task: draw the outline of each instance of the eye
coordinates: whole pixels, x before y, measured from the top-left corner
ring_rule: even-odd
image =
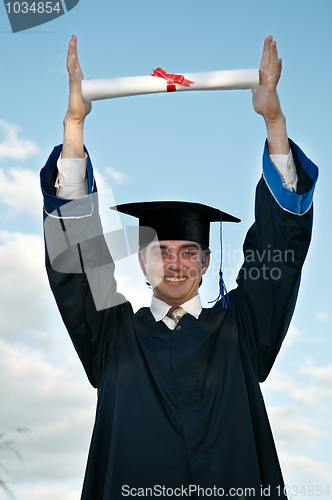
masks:
[[[183,253],[183,255],[187,257],[190,257],[194,255],[194,252],[188,250]]]

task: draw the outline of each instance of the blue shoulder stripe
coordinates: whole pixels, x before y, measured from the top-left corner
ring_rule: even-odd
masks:
[[[279,205],[285,210],[298,215],[302,215],[308,211],[312,204],[313,195],[318,175],[318,168],[303,152],[293,141],[289,140],[293,155],[297,168],[300,166],[312,181],[312,185],[309,191],[301,195],[293,192],[283,186],[280,175],[270,159],[266,143],[265,146],[263,156],[263,176],[272,194]]]
[[[59,145],[54,148],[40,174],[41,187],[44,199],[44,206],[45,212],[49,215],[64,217],[83,217],[91,215],[93,210],[91,196],[87,196],[80,198],[73,203],[71,203],[73,200],[56,197],[55,194],[51,194],[50,180],[52,179],[54,185],[55,180],[57,173],[56,164],[62,150],[62,145]],[[88,193],[91,194],[97,190],[94,179],[92,164],[87,150],[85,149],[87,156],[87,169]],[[64,207],[70,203],[70,205],[66,208]]]

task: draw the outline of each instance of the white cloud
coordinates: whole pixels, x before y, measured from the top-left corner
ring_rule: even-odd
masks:
[[[313,381],[309,384],[300,386],[298,385],[292,389],[290,393],[293,399],[299,403],[305,405],[318,405],[323,400],[332,397],[332,365],[330,365],[319,367],[314,366],[310,360],[309,360],[306,365],[302,367],[300,371],[311,376]]]
[[[293,323],[291,323],[288,330],[287,334],[283,343],[283,348],[282,346],[283,351],[286,348],[290,346],[295,342],[301,337],[303,332],[299,329],[295,327]]]
[[[284,392],[288,394],[292,400],[304,407],[313,407],[319,404],[324,399],[332,396],[332,388],[324,386],[320,384],[309,384],[305,385],[294,382],[288,388],[286,385],[282,385],[279,380],[273,380],[268,387],[273,390]]]
[[[39,150],[37,146],[34,142],[28,140],[20,139],[18,136],[19,129],[16,125],[10,124],[0,119],[0,128],[5,134],[4,141],[0,143],[0,161],[6,159],[26,160],[29,156],[34,155],[39,153]]]
[[[2,381],[0,388],[0,400],[7,403],[1,407],[0,429],[5,430],[17,427],[27,427],[32,431],[29,435],[16,438],[16,446],[23,458],[23,464],[11,453],[1,457],[3,463],[10,472],[8,479],[9,484],[20,484],[28,481],[37,484],[47,481],[59,482],[77,477],[83,477],[85,464],[94,416],[96,396],[95,390],[90,387],[87,379],[82,383],[75,379],[75,370],[69,370],[66,364],[56,367],[45,360],[42,352],[30,352],[26,349],[13,347],[6,342],[0,340],[0,361]]]
[[[299,387],[299,382],[290,376],[286,374],[279,372],[273,372],[273,375],[270,375],[264,383],[264,390],[270,390],[276,392],[287,393],[291,393],[295,389]]]
[[[73,490],[68,484],[62,483],[61,484],[52,486],[38,486],[26,487],[18,490],[16,494],[19,499],[26,500],[79,500],[81,491],[77,490]]]
[[[36,235],[28,235],[20,233],[11,233],[7,231],[0,231],[0,279],[1,283],[0,290],[0,334],[2,338],[16,340],[18,336],[24,337],[31,330],[37,331],[44,326],[44,322],[49,316],[50,305],[53,301],[49,287],[44,264],[44,248],[42,238]]]
[[[325,311],[320,311],[316,313],[314,317],[317,321],[322,322],[328,322],[330,319],[330,315]]]
[[[0,201],[9,207],[10,211],[9,215],[15,215],[19,213],[39,215],[42,218],[42,209],[43,205],[38,173],[28,169],[20,168],[13,168],[6,170],[0,169]]]
[[[113,167],[109,166],[110,167],[106,167],[105,170],[106,174],[116,183],[120,185],[122,185],[126,183],[132,179],[127,175],[122,172],[115,170]]]
[[[309,384],[311,385],[304,386],[300,388],[296,389],[292,392],[292,396],[295,401],[304,406],[316,406],[326,399],[332,397],[332,388],[329,386],[321,384]]]
[[[279,457],[285,480],[285,483],[289,486],[301,485],[299,488],[303,485],[308,484],[321,484],[325,482],[325,487],[327,482],[331,480],[331,473],[325,463],[312,460],[304,455],[296,455],[284,452],[280,452]],[[287,477],[292,477],[296,480],[291,484],[289,483]]]
[[[312,377],[318,380],[328,387],[332,389],[332,364],[329,365],[321,367],[317,367],[312,365],[310,365],[303,367],[301,371],[304,373],[310,374]]]
[[[109,166],[104,169],[103,173],[98,169],[94,168],[94,174],[99,193],[103,189],[109,189],[113,182],[119,185],[122,185],[132,180],[129,176]]]
[[[311,382],[306,384],[297,380],[281,372],[274,372],[264,383],[264,390],[287,394],[295,402],[304,406],[312,406],[317,405],[323,400],[332,396],[332,365],[329,365],[321,367],[315,367],[310,361],[300,369],[300,372],[311,376]]]
[[[94,175],[97,187],[99,192],[106,189],[110,189],[108,185],[107,180],[103,174],[96,168],[94,168]]]
[[[286,447],[297,445],[304,446],[309,446],[314,444],[317,438],[325,437],[327,433],[319,429],[305,420],[299,408],[294,405],[287,405],[289,406],[268,407],[268,413],[276,440],[279,446]]]

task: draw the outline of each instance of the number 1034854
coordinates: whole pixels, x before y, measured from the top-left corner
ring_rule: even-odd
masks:
[[[285,485],[283,489],[281,486],[276,487],[279,497],[283,494],[288,497],[303,496],[330,496],[330,490],[329,486],[315,485],[308,485],[300,487],[301,486],[293,485],[291,486]]]
[[[44,14],[42,13],[50,14],[54,12],[60,13],[62,9],[61,10],[60,2],[54,2],[50,1],[44,2],[19,2],[10,2],[6,3],[6,6],[8,14],[14,13],[15,14],[26,14],[30,13],[37,14]]]

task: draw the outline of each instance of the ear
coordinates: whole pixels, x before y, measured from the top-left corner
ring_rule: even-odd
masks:
[[[202,265],[202,274],[203,276],[206,272],[209,266],[210,262],[210,253],[209,253],[206,258]]]
[[[141,252],[138,253],[139,263],[141,268],[145,276],[147,274],[146,271],[145,263],[143,258]]]

